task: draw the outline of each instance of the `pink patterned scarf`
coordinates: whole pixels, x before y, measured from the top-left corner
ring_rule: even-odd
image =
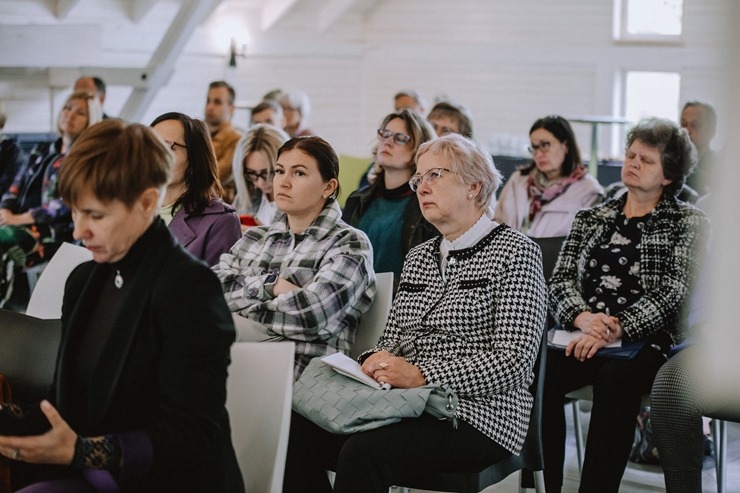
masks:
[[[584,166],[579,165],[572,171],[570,175],[557,182],[547,186],[543,185],[538,178],[543,176],[536,168],[528,175],[527,185],[528,195],[530,200],[529,217],[529,221],[532,222],[535,216],[541,209],[543,205],[548,203],[560,196],[568,189],[570,185],[584,177],[588,171]]]

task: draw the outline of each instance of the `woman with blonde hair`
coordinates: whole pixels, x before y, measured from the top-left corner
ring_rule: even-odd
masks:
[[[282,130],[271,125],[263,124],[255,124],[238,144],[233,162],[233,175],[237,190],[233,206],[241,216],[252,215],[257,225],[272,223],[277,210],[274,199],[272,184],[274,173],[274,166],[277,159],[278,150],[290,137]]]
[[[75,91],[68,97],[57,119],[57,129],[60,135],[57,141],[38,152],[32,153],[28,161],[18,172],[14,181],[0,203],[0,253],[10,252],[16,264],[25,265],[29,255],[35,252],[43,259],[49,259],[61,243],[72,239],[72,222],[70,210],[62,201],[58,192],[58,178],[65,156],[79,135],[86,129],[102,120],[102,107],[96,95],[83,91]]]

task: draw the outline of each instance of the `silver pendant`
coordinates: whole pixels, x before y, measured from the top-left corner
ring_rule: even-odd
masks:
[[[119,289],[123,286],[124,281],[122,276],[119,270],[118,271],[117,269],[116,274],[114,281],[115,287]]]

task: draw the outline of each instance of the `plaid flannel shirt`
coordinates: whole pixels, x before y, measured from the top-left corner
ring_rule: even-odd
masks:
[[[365,234],[341,221],[341,211],[337,203],[332,200],[322,211],[310,226],[300,235],[294,235],[289,228],[286,214],[280,214],[273,225],[250,228],[228,253],[222,255],[218,264],[213,269],[221,281],[227,303],[231,311],[268,326],[271,333],[296,343],[296,380],[311,358],[339,352],[349,354],[360,316],[369,309],[375,294],[375,275],[373,269],[371,244]],[[264,288],[266,277],[272,272],[301,288],[273,298]]]

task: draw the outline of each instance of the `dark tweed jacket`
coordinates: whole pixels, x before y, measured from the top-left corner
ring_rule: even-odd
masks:
[[[627,340],[640,340],[659,331],[667,332],[675,344],[686,337],[685,317],[681,317],[681,309],[687,297],[695,275],[698,263],[705,253],[708,239],[709,221],[700,210],[665,193],[646,224],[641,241],[640,282],[646,293],[640,300],[620,313],[619,317]],[[566,328],[570,327],[577,315],[589,309],[582,295],[583,283],[587,263],[593,248],[604,240],[616,218],[622,210],[626,201],[626,195],[596,207],[583,210],[577,214],[559,257],[550,284],[550,308],[558,321]]]
[[[384,350],[402,357],[418,367],[429,384],[447,383],[459,396],[460,404],[456,415],[513,453],[519,453],[527,430],[533,398],[527,388],[533,380],[533,367],[539,348],[546,312],[546,289],[542,272],[540,250],[530,239],[505,225],[499,225],[473,247],[449,252],[446,271],[447,281],[442,280],[439,267],[440,236],[428,241],[411,250],[406,259],[399,286],[386,329],[377,346],[363,355]]]

